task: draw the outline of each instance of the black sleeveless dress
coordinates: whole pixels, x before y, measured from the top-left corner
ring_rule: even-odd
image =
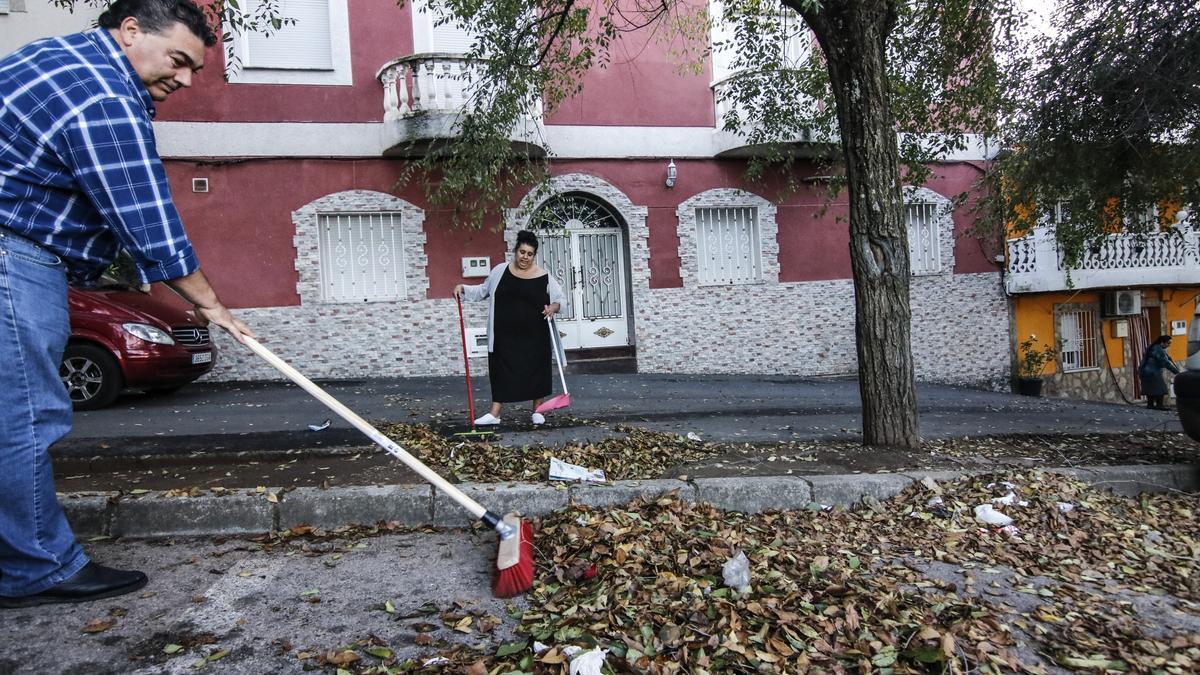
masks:
[[[493,401],[502,403],[528,401],[548,396],[552,389],[550,333],[542,313],[545,305],[549,304],[548,287],[548,274],[530,280],[514,276],[507,267],[495,291],[493,350],[488,354],[489,376]]]

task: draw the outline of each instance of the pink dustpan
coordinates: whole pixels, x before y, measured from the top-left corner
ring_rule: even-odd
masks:
[[[555,360],[558,364],[558,368],[560,376],[560,381],[562,385],[563,393],[552,397],[542,402],[536,409],[537,414],[571,406],[571,399],[566,385],[562,361],[558,356],[559,352],[558,347],[558,338],[557,331],[552,319],[547,318],[547,323],[550,331],[551,339],[551,346],[555,353]]]
[[[536,412],[541,413],[547,412],[553,410],[569,407],[571,404],[571,399],[569,393],[564,393],[546,400],[536,408]]]

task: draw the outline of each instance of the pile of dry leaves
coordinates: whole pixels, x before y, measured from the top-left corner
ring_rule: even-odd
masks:
[[[718,450],[717,446],[687,439],[677,435],[631,428],[620,428],[626,436],[583,444],[569,444],[553,448],[538,446],[509,447],[485,442],[451,440],[425,425],[394,423],[379,426],[382,432],[437,471],[452,475],[462,481],[497,482],[546,480],[551,456],[572,464],[603,470],[610,480],[637,479],[659,477],[669,468],[714,454]]]
[[[517,631],[526,638],[485,655],[460,647],[419,663],[376,661],[353,672],[567,673],[570,649],[606,649],[604,673],[868,672],[1041,673],[1055,667],[1098,672],[1188,673],[1200,667],[1200,631],[1166,626],[1141,614],[1146,598],[1165,599],[1185,626],[1200,627],[1200,518],[1196,496],[1178,494],[1120,498],[1059,475],[1031,472],[974,477],[943,484],[925,480],[885,503],[873,500],[852,510],[822,508],[757,514],[728,513],[670,495],[607,509],[573,506],[542,519],[535,540],[539,558],[534,587]],[[749,559],[750,585],[741,593],[725,584],[722,566],[741,551]],[[976,508],[985,504],[1013,519],[1008,527],[986,526],[976,520]]]

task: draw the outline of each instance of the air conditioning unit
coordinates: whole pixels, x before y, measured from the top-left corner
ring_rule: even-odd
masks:
[[[1141,291],[1127,290],[1112,291],[1105,294],[1103,310],[1106,316],[1124,316],[1141,314]]]

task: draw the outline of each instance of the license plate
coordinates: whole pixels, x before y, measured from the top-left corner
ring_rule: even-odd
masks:
[[[203,352],[201,353],[193,353],[191,359],[192,357],[192,364],[197,364],[208,363],[212,361],[212,352]]]

